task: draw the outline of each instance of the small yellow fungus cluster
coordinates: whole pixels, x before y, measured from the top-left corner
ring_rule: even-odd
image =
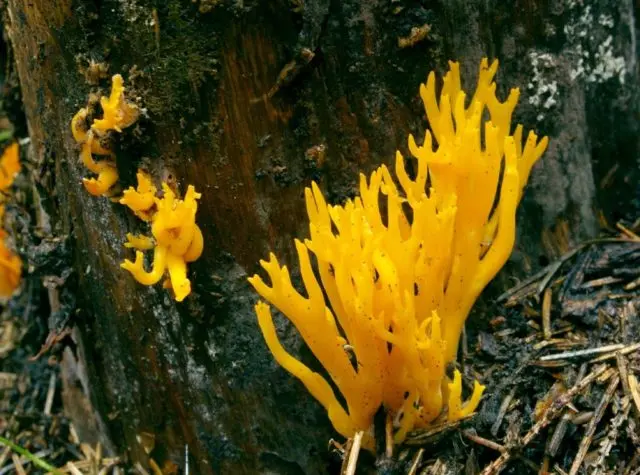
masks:
[[[191,291],[191,284],[186,275],[186,264],[199,258],[203,249],[203,235],[195,221],[197,201],[201,196],[190,184],[183,200],[177,199],[175,194],[167,184],[163,183],[163,198],[156,197],[156,188],[149,177],[141,172],[137,172],[137,188],[131,187],[124,191],[120,203],[127,206],[141,219],[150,223],[153,237],[128,235],[126,247],[136,249],[136,261],[125,260],[121,267],[129,271],[137,281],[145,285],[153,285],[160,281],[166,271],[169,275],[169,279],[165,281],[165,287],[173,289],[177,301],[182,301]],[[143,267],[143,251],[154,249],[153,265],[152,270],[148,272]]]
[[[136,249],[136,261],[125,260],[120,266],[129,271],[138,282],[147,285],[153,285],[160,281],[167,271],[169,277],[165,282],[165,287],[173,290],[176,300],[181,302],[191,291],[191,284],[186,275],[187,263],[199,259],[203,249],[203,236],[195,221],[197,201],[201,196],[190,184],[184,199],[177,199],[175,192],[163,182],[161,198],[150,176],[141,171],[137,172],[137,188],[129,187],[120,197],[112,199],[128,207],[138,218],[151,224],[152,237],[127,234],[126,247]],[[82,145],[81,158],[86,168],[99,176],[97,178],[83,179],[84,186],[91,195],[113,195],[112,187],[118,180],[118,173],[109,143],[109,133],[113,131],[120,132],[135,122],[139,115],[139,108],[125,99],[122,75],[113,75],[112,80],[112,89],[109,97],[101,97],[100,102],[103,113],[102,118],[95,118],[88,128],[89,107],[80,109],[72,119],[71,128],[75,141]],[[144,268],[144,251],[154,250],[153,269],[148,273]],[[92,155],[106,155],[109,159],[96,162]]]
[[[5,230],[0,227],[0,295],[2,297],[10,297],[18,286],[21,278],[22,264],[20,257],[15,254],[7,247],[6,242],[7,234]],[[6,148],[0,159],[0,226],[4,223],[4,216],[5,210],[4,203],[7,191],[12,184],[16,175],[20,172],[21,166],[19,160],[19,147],[17,143],[13,143]]]
[[[138,119],[139,111],[136,105],[126,101],[124,94],[123,76],[117,74],[112,77],[112,89],[109,97],[103,97],[99,100],[104,116],[100,119],[95,118],[89,128],[87,122],[89,114],[89,108],[81,108],[72,119],[71,126],[74,139],[81,147],[80,157],[85,167],[93,173],[98,174],[97,178],[83,179],[84,185],[88,192],[95,196],[106,195],[118,179],[118,173],[115,163],[113,153],[108,144],[107,134],[111,131],[121,132],[125,128],[133,124]],[[99,155],[109,157],[98,162],[94,160],[93,155]]]
[[[287,267],[280,264],[274,254],[260,263],[269,275],[269,286],[257,274],[248,280],[263,298],[273,304],[294,324],[341,394],[343,406],[326,379],[291,356],[278,340],[269,305],[261,300],[255,308],[266,343],[280,365],[303,382],[312,395],[324,406],[335,429],[347,438],[362,430],[370,436],[374,415],[381,406],[394,418],[395,442],[401,442],[409,431],[440,420],[454,421],[472,414],[478,406],[484,387],[476,382],[470,398],[463,404],[461,375],[456,369],[451,380],[445,368],[455,361],[463,324],[477,296],[505,263],[515,242],[515,211],[534,162],[542,155],[548,143],[531,131],[523,148],[521,124],[511,133],[511,117],[520,93],[514,88],[504,103],[496,99],[494,78],[499,62],[481,61],[476,91],[469,101],[462,90],[458,63],[451,62],[438,99],[434,72],[420,89],[430,127],[421,146],[409,135],[409,149],[416,160],[408,172],[403,155],[396,153],[395,180],[384,164],[368,178],[361,174],[359,196],[341,206],[328,205],[316,183],[306,190],[306,205],[310,223],[310,239],[295,242],[306,296],[299,293],[292,284]],[[316,270],[312,264],[311,252],[315,255]]]

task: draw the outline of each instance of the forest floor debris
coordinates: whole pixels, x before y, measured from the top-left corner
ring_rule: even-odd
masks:
[[[80,441],[72,425],[63,413],[60,378],[56,358],[33,359],[46,335],[43,321],[28,312],[35,307],[27,303],[30,293],[26,292],[10,301],[0,316],[0,475],[11,473],[69,473],[74,475],[87,474],[114,474],[123,473],[120,458],[105,456],[100,446],[92,447]]]

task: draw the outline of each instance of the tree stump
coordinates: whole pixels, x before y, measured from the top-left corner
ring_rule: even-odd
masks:
[[[257,297],[246,281],[271,249],[297,272],[293,238],[307,235],[303,189],[315,179],[334,204],[356,194],[359,171],[369,172],[381,163],[392,163],[397,148],[406,153],[406,135],[423,136],[426,123],[418,89],[431,69],[442,75],[449,59],[460,61],[465,82],[472,86],[481,57],[499,58],[498,82],[502,98],[512,86],[522,90],[514,121],[551,138],[549,149],[534,169],[518,217],[518,241],[510,263],[488,290],[488,296],[506,288],[512,277],[523,277],[597,232],[603,218],[610,222],[639,213],[640,79],[637,57],[637,6],[632,0],[536,1],[462,1],[278,0],[271,2],[228,0],[4,0],[4,19],[17,67],[31,142],[29,161],[40,210],[39,236],[23,249],[35,280],[48,273],[60,278],[58,291],[75,296],[61,306],[77,347],[65,349],[65,400],[76,425],[89,436],[97,431],[108,449],[145,463],[149,454],[159,463],[170,460],[182,467],[187,456],[196,473],[326,473],[327,440],[334,435],[324,412],[299,383],[277,366],[264,343],[252,308]],[[141,286],[119,266],[129,252],[123,246],[126,232],[140,232],[140,223],[122,207],[88,194],[80,182],[85,174],[69,121],[92,92],[108,93],[111,74],[123,74],[128,95],[146,110],[136,125],[118,136],[116,156],[122,187],[134,184],[136,170],[143,165],[157,178],[174,179],[182,193],[190,183],[202,194],[197,219],[205,238],[204,256],[188,267],[194,291],[183,303],[176,303],[164,288]],[[279,321],[285,345],[313,367],[318,367],[290,324]],[[44,270],[37,258],[44,245],[60,265]]]

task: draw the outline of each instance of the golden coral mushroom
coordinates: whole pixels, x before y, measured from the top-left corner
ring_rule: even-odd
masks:
[[[130,233],[127,233],[127,242],[123,245],[128,248],[132,248],[141,251],[154,249],[155,245],[153,239],[147,236],[141,235],[134,235]]]
[[[117,74],[112,77],[112,88],[109,98],[103,96],[100,101],[104,116],[100,119],[95,119],[92,125],[92,130],[102,133],[112,130],[120,132],[125,128],[135,123],[139,115],[139,110],[137,106],[125,99],[124,91],[125,91],[123,79],[121,75]]]
[[[124,93],[123,79],[121,75],[114,75],[112,79],[112,89],[109,97],[102,97],[100,101],[103,114],[102,118],[94,119],[90,126],[86,123],[89,118],[89,108],[81,108],[74,116],[71,121],[71,130],[75,141],[81,145],[81,159],[88,170],[98,175],[98,178],[83,179],[83,183],[88,192],[96,196],[107,195],[119,178],[117,168],[113,160],[114,156],[112,151],[106,146],[101,143],[106,133],[112,130],[118,132],[134,123],[139,115],[139,110],[136,105],[126,100]],[[109,158],[96,162],[93,158],[93,154],[110,156]]]
[[[94,196],[100,196],[105,195],[118,180],[118,175],[116,167],[105,167],[99,174],[97,178],[83,178],[83,184],[89,193]]]
[[[0,297],[10,297],[18,287],[21,279],[22,263],[21,259],[8,248],[5,241],[7,236],[5,231],[0,228]]]
[[[152,217],[152,208],[154,207],[157,190],[149,176],[142,171],[138,171],[137,176],[137,188],[130,187],[123,192],[123,196],[118,203],[125,205],[131,209],[137,217],[144,221],[150,221]]]
[[[140,172],[138,172],[138,190],[129,189],[121,201],[137,213],[144,213],[145,220],[150,221],[153,239],[148,237],[128,235],[125,246],[137,249],[135,261],[125,260],[121,267],[130,272],[137,281],[145,285],[153,285],[159,282],[166,273],[169,277],[164,286],[173,289],[176,300],[181,301],[191,293],[191,283],[187,277],[187,263],[197,260],[203,251],[204,240],[200,229],[195,222],[197,207],[197,201],[201,196],[190,184],[183,199],[178,199],[172,189],[164,182],[162,199],[155,197],[155,189],[149,177]],[[144,254],[140,251],[154,249],[152,269],[147,272],[144,267]],[[153,203],[148,202],[153,195]]]
[[[17,142],[14,142],[5,149],[0,160],[0,191],[5,191],[12,185],[16,175],[20,172],[21,168],[19,157],[19,146]]]
[[[384,164],[367,177],[361,174],[359,196],[340,206],[328,205],[315,182],[306,192],[310,239],[295,242],[306,296],[294,289],[287,266],[281,266],[274,255],[260,263],[269,276],[269,285],[258,274],[248,279],[263,299],[274,305],[293,323],[342,396],[339,400],[326,380],[290,355],[278,341],[268,304],[260,301],[255,308],[266,343],[280,365],[300,380],[327,411],[332,424],[344,437],[352,437],[357,430],[370,431],[376,411],[382,406],[395,419],[395,442],[401,442],[409,431],[443,419],[451,421],[471,415],[478,406],[484,387],[476,382],[469,399],[463,403],[461,375],[456,370],[451,381],[446,373],[446,366],[454,361],[464,321],[480,292],[506,262],[515,242],[515,212],[531,168],[547,147],[546,137],[539,141],[532,131],[522,147],[522,125],[512,131],[511,118],[519,93],[515,88],[504,103],[497,100],[494,78],[499,63],[481,62],[477,89],[469,102],[462,90],[458,64],[452,61],[439,96],[436,92],[434,72],[420,89],[430,127],[421,146],[409,135],[409,149],[416,161],[411,176],[405,167],[405,159],[398,151],[395,163],[395,179]]]
[[[0,297],[10,297],[18,287],[20,282],[22,269],[22,262],[19,256],[13,253],[6,244],[7,234],[5,230],[0,227]],[[21,165],[19,159],[19,146],[17,142],[14,142],[5,149],[0,160],[0,226],[4,226],[4,217],[5,209],[4,204],[9,187],[13,184],[15,177],[21,170]]]

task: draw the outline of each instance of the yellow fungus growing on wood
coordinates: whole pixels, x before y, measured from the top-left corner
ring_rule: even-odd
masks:
[[[305,192],[310,239],[295,242],[305,294],[294,289],[287,267],[280,264],[274,254],[260,263],[269,276],[269,285],[258,274],[248,279],[263,299],[271,303],[294,324],[341,394],[340,400],[326,380],[290,355],[278,341],[269,305],[260,300],[255,308],[265,341],[279,364],[300,380],[327,411],[334,428],[345,437],[351,437],[358,431],[366,431],[370,447],[373,417],[381,406],[395,419],[395,442],[401,442],[409,431],[442,420],[455,421],[475,412],[485,387],[476,382],[468,401],[463,402],[461,374],[455,369],[452,381],[446,374],[447,365],[455,361],[463,324],[480,292],[506,262],[515,242],[515,212],[531,168],[547,147],[547,138],[539,140],[532,131],[522,148],[522,126],[518,125],[512,133],[511,117],[520,93],[514,88],[504,103],[496,98],[494,78],[499,62],[481,61],[477,89],[469,102],[462,90],[458,63],[451,62],[439,96],[433,71],[420,89],[430,127],[421,146],[409,135],[409,148],[415,160],[411,176],[405,167],[405,158],[397,152],[394,178],[384,164],[368,177],[360,176],[359,196],[340,206],[328,205],[315,182]]]
[[[126,101],[124,94],[125,89],[123,83],[123,79],[121,75],[117,74],[112,77],[112,87],[110,96],[101,98],[100,102],[103,112],[103,117],[100,119],[95,119],[91,129],[99,133],[104,133],[110,130],[121,132],[123,128],[129,127],[138,119],[139,111],[136,105]]]
[[[137,217],[144,221],[150,221],[152,216],[152,209],[155,204],[155,197],[157,190],[149,176],[142,171],[138,171],[137,175],[137,188],[130,187],[123,192],[123,196],[118,203],[125,205],[131,209]]]
[[[164,182],[161,198],[156,195],[158,191],[150,176],[139,169],[137,176],[137,186],[126,189],[120,197],[111,199],[127,207],[140,219],[151,224],[152,237],[128,233],[125,247],[137,250],[135,261],[125,260],[120,266],[130,272],[137,281],[145,285],[155,285],[168,273],[164,286],[173,289],[176,300],[181,302],[191,291],[191,284],[187,276],[187,263],[197,260],[202,253],[204,242],[202,232],[195,222],[197,202],[201,195],[190,184],[184,199],[177,199],[173,190]],[[124,94],[125,90],[122,76],[115,74],[112,78],[112,88],[109,97],[100,97],[102,117],[93,119],[92,124],[88,124],[91,115],[89,107],[80,109],[72,118],[71,129],[75,141],[81,145],[80,157],[85,167],[98,177],[83,179],[84,186],[91,195],[108,195],[119,178],[114,155],[109,146],[109,131],[119,132],[135,123],[139,115],[139,108],[134,104],[127,101]],[[151,271],[145,270],[143,251],[153,250],[153,262]],[[107,156],[96,162],[93,155]]]
[[[22,262],[19,256],[14,253],[7,245],[6,241],[8,236],[6,232],[3,228],[4,222],[5,207],[4,203],[9,189],[13,183],[16,175],[21,171],[21,165],[19,159],[19,147],[18,143],[11,143],[4,151],[0,160],[0,297],[10,297],[18,287],[20,282],[22,269]]]
[[[125,246],[136,249],[136,261],[125,260],[121,267],[129,271],[137,281],[145,285],[153,285],[159,282],[166,273],[169,277],[164,286],[173,289],[176,300],[181,302],[191,291],[191,284],[187,276],[187,263],[197,260],[203,252],[203,237],[200,229],[195,222],[197,207],[197,201],[201,196],[190,184],[183,199],[177,199],[173,190],[163,182],[163,197],[159,198],[155,196],[155,189],[149,177],[140,172],[138,172],[138,190],[129,189],[123,200],[136,214],[143,211],[150,222],[153,239],[148,237],[128,235]],[[154,249],[152,271],[146,271],[144,267],[144,254],[140,251]],[[152,197],[151,205],[147,198]]]
[[[108,194],[109,191],[118,180],[118,172],[114,161],[115,157],[111,150],[103,145],[102,140],[109,131],[121,132],[125,128],[135,123],[139,115],[139,110],[136,105],[127,101],[124,95],[124,88],[122,76],[115,74],[112,78],[112,89],[109,97],[102,97],[100,101],[103,114],[102,118],[93,120],[92,124],[88,126],[89,112],[88,108],[81,108],[73,117],[71,123],[71,130],[75,141],[81,145],[81,158],[85,166],[92,172],[98,175],[98,178],[83,179],[83,183],[88,192],[96,196]],[[93,155],[104,155],[110,157],[97,162],[93,159]]]
[[[19,144],[16,142],[8,146],[3,153],[0,159],[0,191],[4,192],[12,185],[16,175],[20,172],[21,167],[19,159]]]
[[[155,245],[153,239],[147,236],[141,235],[134,235],[130,233],[126,233],[127,241],[124,245],[125,247],[134,249],[142,251],[149,250],[153,249]]]
[[[4,230],[0,229],[0,297],[10,297],[19,285],[21,276],[22,264],[20,257],[15,254],[7,247],[6,242],[7,234]],[[4,213],[4,208],[2,205],[0,215],[1,217]]]

